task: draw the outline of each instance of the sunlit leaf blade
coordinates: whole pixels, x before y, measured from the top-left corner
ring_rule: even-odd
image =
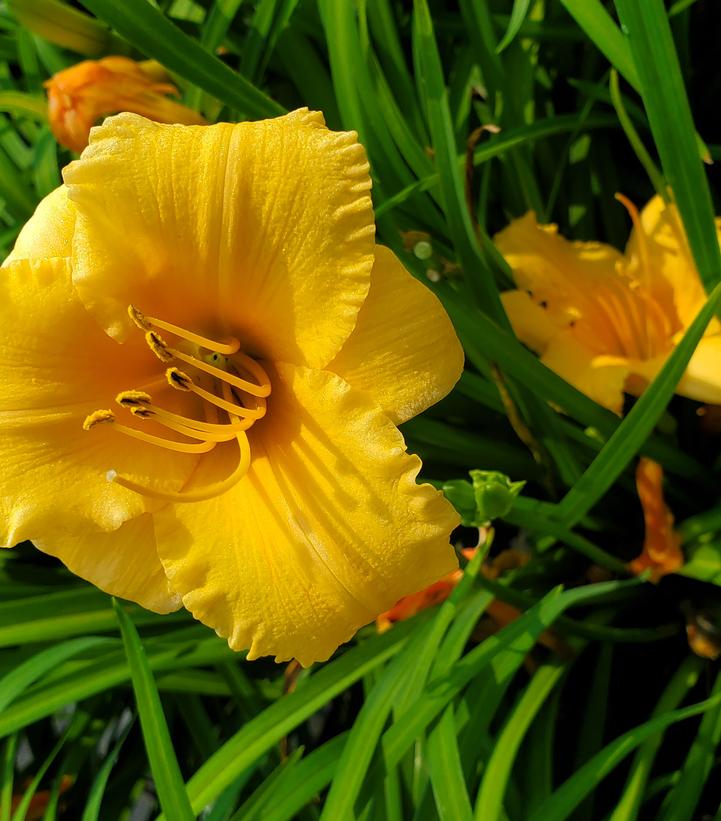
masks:
[[[195,817],[190,805],[157,689],[144,649],[133,624],[118,602],[114,599],[113,604],[118,621],[128,662],[147,754],[161,806],[168,817],[180,821],[192,821]]]
[[[245,79],[203,48],[197,41],[185,34],[156,8],[143,0],[127,0],[121,4],[110,0],[84,0],[83,5],[111,26],[137,48],[162,64],[169,70],[178,74],[232,108],[239,110],[251,118],[275,116],[284,113],[284,109]]]

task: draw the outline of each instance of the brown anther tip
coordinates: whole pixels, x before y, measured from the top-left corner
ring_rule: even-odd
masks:
[[[129,390],[119,393],[114,400],[123,407],[132,408],[150,404],[152,400],[150,395],[145,392],[137,390]]]
[[[127,310],[129,316],[136,326],[142,330],[147,331],[151,330],[151,325],[146,321],[144,314],[132,305],[129,305]]]
[[[142,406],[133,406],[129,408],[132,414],[141,418],[147,418],[153,415],[153,411],[149,409]]]
[[[172,367],[166,370],[166,377],[170,386],[179,390],[190,391],[191,387],[193,383],[191,378],[187,374],[175,367]]]
[[[114,414],[110,410],[104,409],[106,410],[97,410],[87,416],[84,421],[82,426],[84,430],[88,431],[97,424],[108,423],[114,422],[115,420]]]
[[[167,345],[160,335],[156,332],[151,330],[146,333],[145,337],[147,343],[155,355],[163,362],[168,362],[173,359],[173,355],[170,351]]]

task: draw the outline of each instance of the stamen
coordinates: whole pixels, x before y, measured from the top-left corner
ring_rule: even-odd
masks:
[[[262,397],[254,397],[257,405],[256,409],[251,409],[223,399],[208,391],[196,385],[188,375],[176,368],[169,368],[166,372],[168,383],[173,387],[181,390],[190,391],[214,405],[228,412],[245,418],[260,419],[266,414],[266,400]]]
[[[240,347],[240,342],[234,337],[230,337],[223,341],[215,341],[155,317],[146,316],[131,304],[127,309],[131,318],[138,327],[145,331],[149,331],[154,327],[164,330],[199,346],[218,353],[226,355],[236,354]]]
[[[151,405],[146,408],[131,408],[132,413],[143,418],[153,417],[158,423],[192,438],[219,442],[230,441],[235,438],[235,432],[247,430],[254,424],[255,420],[251,419],[236,423],[210,423],[185,417],[155,406]]]
[[[88,431],[97,424],[112,423],[113,430],[135,439],[173,451],[192,454],[210,452],[216,445],[215,441],[204,441],[200,443],[188,443],[169,440],[123,425],[117,422],[113,413],[108,410],[99,410],[90,414],[83,423],[83,428]]]
[[[150,487],[144,486],[118,474],[115,470],[108,471],[107,476],[108,480],[116,483],[134,492],[150,497],[173,502],[194,502],[207,500],[223,494],[240,481],[247,472],[250,465],[251,454],[247,435],[243,431],[235,437],[239,447],[239,461],[233,472],[223,480],[196,491],[186,491],[174,492],[160,491]]]
[[[637,208],[633,202],[624,195],[617,192],[614,196],[626,209],[630,217],[638,239],[639,249],[641,259],[642,272],[647,278],[649,270],[649,255],[646,241],[646,237],[642,227],[640,216]]]
[[[259,384],[255,384],[185,353],[166,346],[161,350],[164,356],[169,354],[171,358],[176,358],[216,378],[256,397],[267,397],[271,391],[270,382],[262,367],[258,372],[266,376]],[[161,355],[155,351],[155,347],[149,342],[154,351],[162,359]],[[164,362],[170,359],[163,359]]]
[[[122,406],[127,408],[144,407],[150,404],[152,400],[151,395],[143,391],[135,390],[127,390],[117,394],[115,401]]]
[[[97,410],[88,415],[84,421],[82,426],[85,431],[89,431],[93,427],[98,424],[109,423],[113,422],[115,418],[111,410]]]
[[[164,363],[170,362],[173,358],[174,354],[159,334],[151,330],[144,335],[147,343],[155,355]]]

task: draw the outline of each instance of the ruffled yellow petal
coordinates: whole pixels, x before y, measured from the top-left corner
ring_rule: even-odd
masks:
[[[687,327],[705,302],[706,295],[686,240],[681,220],[675,205],[666,205],[660,196],[654,196],[642,210],[640,216],[641,231],[633,227],[626,250],[627,266],[639,280],[648,284],[657,300],[665,306],[667,313],[677,315],[680,326]]]
[[[178,489],[187,479],[195,464],[194,457],[170,452],[123,437],[104,424],[86,432],[82,427],[85,417],[98,408],[109,408],[120,389],[146,385],[160,377],[158,400],[176,401],[180,392],[169,389],[156,360],[143,343],[142,335],[122,346],[107,336],[83,307],[73,292],[69,261],[57,258],[50,260],[18,260],[3,269],[0,279],[0,496],[0,544],[12,545],[24,539],[46,538],[58,531],[74,532],[82,521],[96,529],[112,530],[147,509],[143,498],[107,481],[106,472],[113,468],[159,488]]]
[[[38,205],[33,215],[21,230],[11,254],[5,260],[3,267],[16,259],[41,259],[57,257],[70,257],[75,220],[74,206],[69,202],[66,186],[60,186],[44,198]]]
[[[527,346],[538,353],[543,353],[550,342],[559,331],[559,326],[550,320],[547,312],[531,299],[526,291],[514,290],[501,293],[501,301],[516,336]]]
[[[620,357],[600,356],[580,346],[571,333],[562,333],[552,340],[541,358],[543,363],[580,391],[601,405],[620,415],[623,407],[623,395],[626,379],[629,373],[629,362]]]
[[[216,630],[236,649],[250,647],[250,656],[275,655],[279,661],[296,658],[304,665],[327,658],[361,626],[392,606],[401,596],[422,588],[454,569],[457,561],[447,539],[459,518],[445,499],[428,485],[415,485],[420,459],[407,455],[401,434],[377,406],[334,374],[286,365],[269,370],[273,388],[267,417],[251,429],[252,466],[244,479],[225,495],[203,503],[172,506],[155,514],[158,552],[171,584],[193,615]],[[190,485],[204,484],[216,478],[204,461]],[[232,466],[216,463],[215,470],[226,476]]]
[[[721,404],[721,335],[716,334],[703,337],[699,343],[689,363],[685,373],[676,390],[680,394],[699,401],[714,404]]]
[[[180,597],[170,588],[162,566],[157,556],[152,518],[151,514],[143,514],[111,532],[97,532],[90,529],[74,533],[55,532],[50,537],[34,542],[39,549],[58,558],[76,575],[87,580],[109,594],[137,602],[147,609],[160,613],[173,612],[181,607]]]
[[[408,273],[391,250],[377,245],[369,294],[360,311],[355,329],[337,356],[328,366],[328,370],[338,374],[355,388],[365,391],[396,424],[403,422],[435,403],[449,392],[460,376],[464,363],[463,351],[451,323],[440,302],[430,290]]]
[[[229,332],[241,339],[244,351],[260,357],[324,367],[350,334],[369,287],[374,247],[374,229],[367,159],[354,132],[335,133],[326,129],[321,115],[302,110],[273,120],[204,126],[161,125],[128,113],[113,117],[91,133],[90,146],[64,173],[78,214],[73,252],[75,282],[81,298],[112,336],[123,338],[129,327],[126,309],[129,304],[164,320],[213,335]]]

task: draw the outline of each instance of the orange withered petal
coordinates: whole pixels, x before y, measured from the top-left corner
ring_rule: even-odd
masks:
[[[674,529],[674,517],[665,502],[663,492],[663,467],[653,460],[643,457],[639,462],[636,473],[636,486],[643,510],[646,531],[642,553],[628,566],[633,573],[637,574],[650,569],[652,580],[657,581],[663,576],[678,570],[684,564],[684,557],[680,547],[681,539]]]
[[[140,63],[122,56],[110,56],[97,61],[88,60],[57,73],[46,83],[50,123],[52,131],[59,143],[79,153],[87,146],[90,128],[108,114],[127,111],[143,115],[157,122],[195,124],[204,124],[205,120],[200,114],[167,97],[179,93],[159,64],[149,61]]]

